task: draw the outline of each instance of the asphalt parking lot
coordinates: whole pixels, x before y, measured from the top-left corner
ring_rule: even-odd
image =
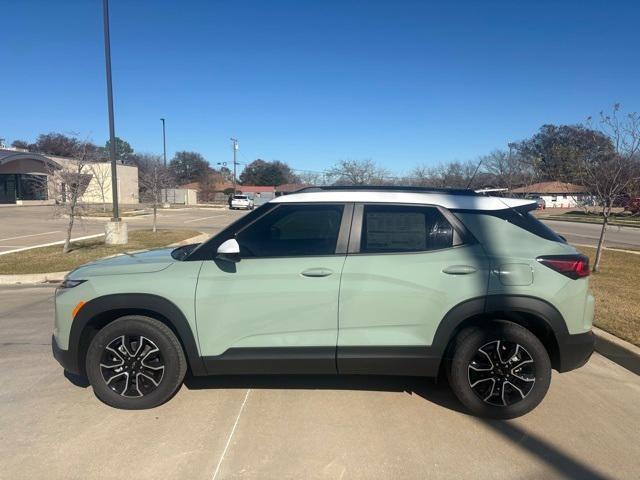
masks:
[[[547,397],[537,409],[523,418],[506,422],[480,420],[466,414],[445,385],[417,378],[355,377],[217,377],[189,380],[171,401],[156,409],[144,411],[119,411],[101,404],[82,381],[67,378],[51,355],[50,340],[53,318],[52,287],[4,287],[0,289],[0,479],[101,479],[130,477],[140,479],[307,479],[449,478],[502,479],[573,478],[577,479],[638,478],[640,463],[640,377],[596,354],[583,369],[554,377]]]
[[[31,206],[25,207],[5,206],[0,209],[0,253],[20,248],[39,245],[57,241],[64,240],[67,223],[67,219],[54,216],[54,209],[50,206]],[[211,234],[215,233],[236,219],[244,215],[247,211],[230,210],[223,208],[186,208],[182,209],[160,209],[158,215],[158,224],[160,228],[184,229],[191,229]],[[73,232],[73,238],[81,237],[104,233],[105,219],[82,218],[75,224]],[[145,215],[140,217],[124,218],[130,230],[151,228],[152,222],[152,215]]]

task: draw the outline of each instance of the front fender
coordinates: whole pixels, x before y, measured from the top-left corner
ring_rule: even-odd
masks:
[[[95,298],[85,304],[75,317],[70,330],[69,343],[68,364],[64,367],[72,373],[82,373],[84,369],[83,358],[88,347],[83,341],[86,337],[86,329],[92,326],[100,327],[121,316],[129,314],[138,314],[150,316],[164,322],[175,332],[183,347],[193,375],[205,375],[206,371],[198,350],[194,335],[184,314],[174,303],[159,295],[136,293],[128,293],[126,294],[111,294]]]

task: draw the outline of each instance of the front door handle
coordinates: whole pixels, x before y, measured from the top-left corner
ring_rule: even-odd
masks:
[[[310,268],[301,272],[302,275],[308,277],[325,277],[330,276],[333,272],[333,271],[327,268]]]
[[[443,268],[443,273],[454,275],[462,275],[471,274],[477,271],[475,267],[467,265],[453,265]]]

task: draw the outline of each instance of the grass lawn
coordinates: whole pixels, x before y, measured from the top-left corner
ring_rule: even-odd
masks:
[[[600,272],[592,273],[590,280],[590,287],[596,299],[595,325],[604,330],[618,337],[640,346],[640,255],[609,250],[605,250],[602,255]],[[589,256],[592,264],[595,257],[595,248],[579,247],[580,251]]]
[[[107,256],[144,249],[158,248],[196,236],[199,232],[192,230],[158,230],[155,234],[150,230],[134,230],[129,232],[129,243],[125,245],[116,245],[110,246],[104,245],[104,237],[73,242],[71,251],[66,254],[61,253],[63,246],[59,245],[28,250],[0,256],[0,274],[20,274],[56,272],[72,270],[78,266]]]

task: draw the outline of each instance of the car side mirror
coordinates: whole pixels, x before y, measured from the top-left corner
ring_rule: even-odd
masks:
[[[217,252],[216,258],[223,260],[230,261],[235,263],[240,261],[240,247],[236,239],[231,238],[225,241],[218,247]]]

